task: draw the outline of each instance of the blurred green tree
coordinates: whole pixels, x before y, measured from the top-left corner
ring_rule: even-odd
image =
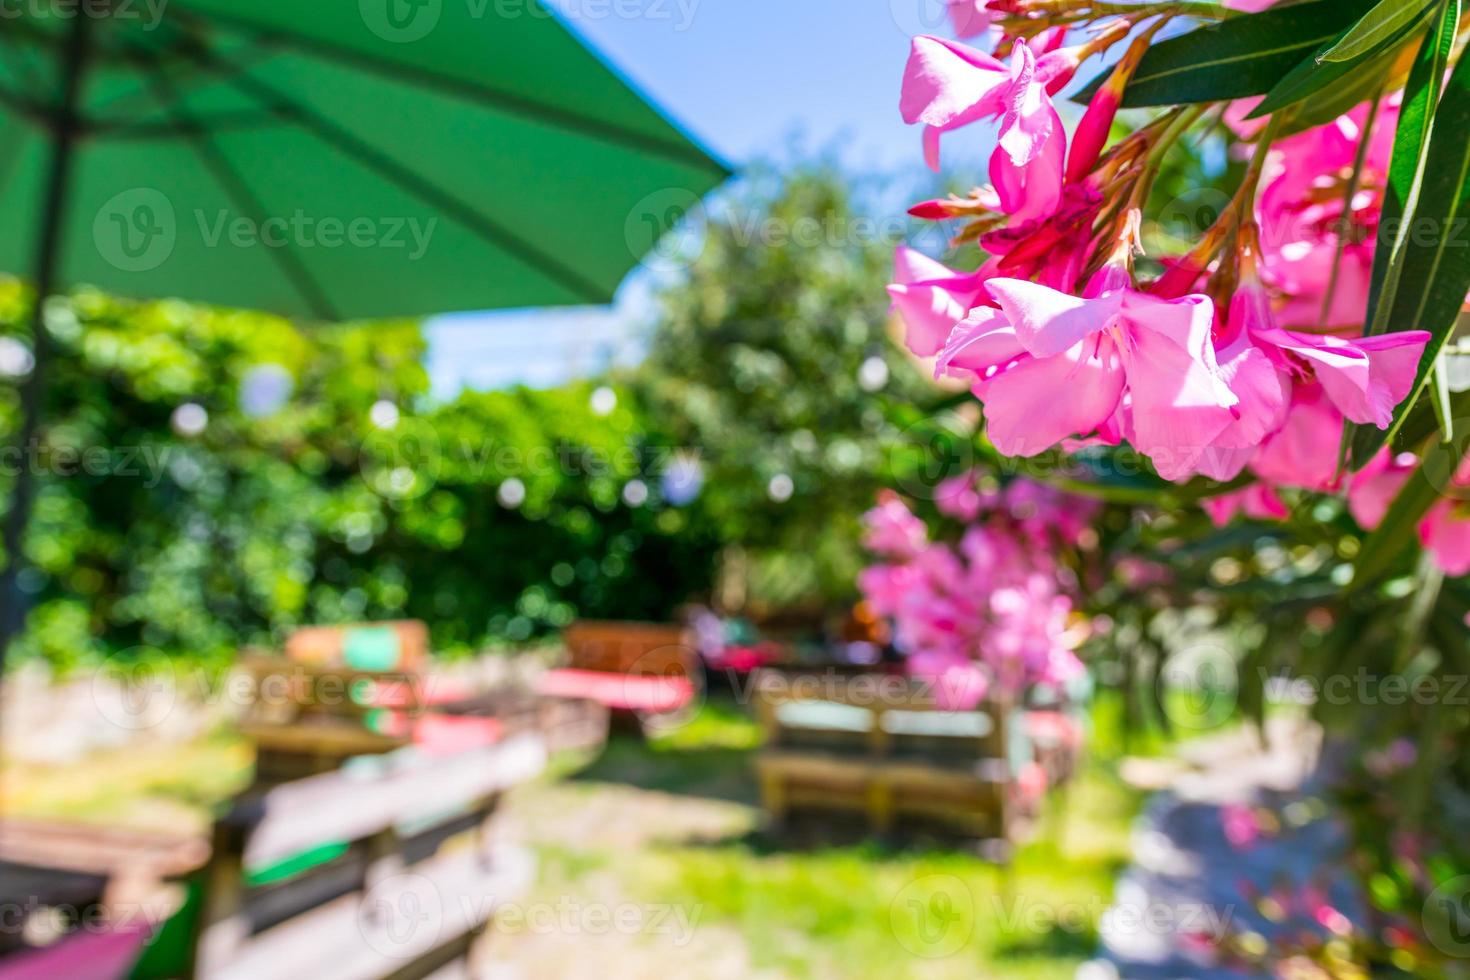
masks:
[[[884,285],[891,276],[893,249],[910,232],[906,222],[882,223],[863,212],[858,191],[829,166],[807,166],[781,175],[756,171],[735,194],[710,212],[682,275],[661,293],[660,317],[637,382],[658,418],[679,440],[700,449],[706,506],[721,538],[738,548],[727,554],[727,596],[746,596],[757,612],[798,605],[819,608],[826,599],[851,597],[861,563],[859,517],[890,478],[892,450],[905,436],[890,407],[932,404],[938,392],[894,339]]]
[[[0,493],[20,465],[35,466],[43,484],[26,546],[35,564],[23,583],[35,600],[22,653],[67,668],[141,647],[222,663],[243,644],[271,644],[297,624],[408,616],[428,620],[440,649],[467,649],[498,640],[519,641],[556,629],[577,615],[664,619],[684,597],[707,587],[715,551],[697,509],[666,507],[657,485],[669,441],[648,430],[646,415],[630,392],[594,395],[592,382],[544,392],[467,393],[444,405],[430,402],[423,335],[415,323],[354,324],[303,330],[278,317],[167,302],[132,303],[81,291],[46,313],[60,350],[42,441],[0,467]],[[0,335],[13,369],[24,370],[21,328],[28,299],[18,282],[0,282]],[[14,390],[0,388],[0,429],[15,423]]]

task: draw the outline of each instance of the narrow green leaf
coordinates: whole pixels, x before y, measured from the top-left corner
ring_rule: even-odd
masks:
[[[1377,0],[1317,0],[1272,8],[1259,13],[1233,17],[1150,46],[1122,98],[1124,107],[1142,107],[1234,99],[1266,94],[1303,59],[1337,37],[1373,7]],[[1109,68],[1073,99],[1087,102],[1112,72]]]
[[[1431,399],[1441,434],[1441,442],[1452,443],[1454,436],[1454,412],[1452,404],[1452,394],[1449,384],[1449,375],[1444,356],[1442,354],[1437,361],[1432,373],[1433,382]]]
[[[1372,97],[1382,85],[1396,58],[1396,51],[1392,48],[1351,63],[1318,66],[1318,73],[1310,76],[1311,84],[1296,85],[1296,91],[1284,91],[1279,100],[1273,102],[1276,88],[1248,118],[1264,117],[1289,106],[1296,108],[1279,132],[1281,138],[1331,122]],[[1303,64],[1315,64],[1310,56]]]
[[[1375,7],[1361,18],[1342,38],[1319,58],[1325,62],[1347,62],[1375,49],[1379,44],[1391,38],[1402,29],[1416,21],[1419,17],[1436,0],[1382,0]]]
[[[1441,428],[1437,409],[1428,404],[1433,399],[1422,399],[1410,413],[1394,438],[1391,448],[1395,451],[1409,451],[1423,444]],[[1450,401],[1450,418],[1463,420],[1470,417],[1470,391],[1451,392]]]
[[[1436,28],[1425,37],[1406,85],[1392,154],[1370,289],[1368,334],[1382,333],[1386,326],[1387,303],[1379,310],[1391,261],[1400,251],[1409,231],[1403,217],[1413,212],[1422,180],[1425,157],[1460,16],[1461,0],[1443,0]],[[1390,303],[1397,286],[1396,273],[1387,295]]]
[[[1421,329],[1432,334],[1409,395],[1398,407],[1388,431],[1361,426],[1354,435],[1353,462],[1360,469],[1399,429],[1428,383],[1430,371],[1451,335],[1470,286],[1470,140],[1464,135],[1470,131],[1470,59],[1462,59],[1451,76],[1430,129],[1418,191],[1403,221],[1406,230],[1398,236],[1398,246],[1374,322],[1392,330]]]
[[[1321,93],[1322,106],[1313,100],[1311,118],[1303,121],[1299,112],[1292,120],[1292,128],[1298,131],[1335,118],[1368,98],[1391,64],[1399,46],[1422,27],[1417,16],[1352,59],[1327,62],[1321,60],[1324,53],[1332,48],[1345,34],[1327,42],[1300,62],[1268,92],[1266,96],[1247,118],[1260,118]]]

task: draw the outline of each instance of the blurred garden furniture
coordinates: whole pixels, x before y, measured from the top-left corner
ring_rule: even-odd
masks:
[[[138,921],[125,925],[102,924],[68,933],[49,945],[0,954],[0,980],[118,980],[126,976],[149,934],[145,922]],[[0,861],[0,873],[14,881],[23,878],[22,869]]]
[[[351,757],[386,753],[412,745],[440,754],[490,745],[505,735],[504,725],[493,716],[497,699],[492,693],[436,677],[429,668],[428,627],[419,621],[302,628],[287,638],[284,657],[248,652],[240,662],[253,682],[253,700],[240,728],[257,748],[257,781],[275,782],[333,770]]]
[[[1085,746],[1088,727],[1088,707],[1094,694],[1090,674],[1082,673],[1061,684],[1034,686],[1027,694],[1022,715],[1023,732],[1033,751],[1036,762],[1045,770],[1049,787],[1067,784],[1078,770]]]
[[[936,703],[928,686],[897,675],[763,670],[754,683],[755,709],[767,741],[756,762],[764,808],[773,824],[780,826],[793,811],[811,809],[863,812],[873,833],[888,833],[902,821],[931,823],[964,835],[1007,843],[1016,839],[1039,791],[1039,771],[1016,740],[1011,706],[1003,701],[987,700],[968,710],[945,710]]]
[[[538,680],[536,690],[542,695],[590,700],[605,705],[617,720],[633,721],[646,728],[648,721],[677,715],[692,706],[702,681],[702,671],[690,633],[681,626],[663,624],[582,620],[572,623],[563,633],[570,666],[545,672]]]
[[[706,607],[695,607],[688,616],[689,630],[703,665],[705,681],[711,691],[734,692],[740,690],[745,679],[759,669],[789,662],[792,655],[788,646],[765,635],[748,619],[741,617],[723,617]]]
[[[351,757],[377,755],[412,746],[429,755],[444,755],[479,748],[520,733],[536,733],[546,741],[548,751],[597,751],[607,741],[608,709],[598,701],[507,686],[482,687],[431,670],[427,626],[417,621],[303,628],[287,638],[284,657],[249,652],[240,662],[253,681],[254,697],[241,727],[257,748],[256,779],[260,782],[277,782],[336,769]]]
[[[8,819],[0,823],[0,904],[17,912],[0,928],[0,980],[58,977],[115,980],[125,975],[155,925],[173,915],[183,900],[185,890],[178,882],[208,861],[208,843],[196,837],[123,829],[96,823],[60,820]]]
[[[485,747],[434,758],[414,750],[357,761],[340,770],[273,785],[258,785],[240,796],[214,827],[212,856],[184,908],[150,944],[132,975],[137,980],[182,976],[259,980],[274,976],[373,980],[424,976],[469,956],[499,904],[519,894],[534,877],[534,859],[525,851],[493,840],[491,821],[503,792],[539,774],[547,763],[544,742],[535,734],[525,734]]]
[[[104,875],[0,860],[0,901],[8,914],[0,932],[0,980],[38,980],[51,977],[82,978],[86,980],[120,980],[146,937],[145,920],[140,916],[124,918],[123,910],[110,906],[107,899],[108,878]]]

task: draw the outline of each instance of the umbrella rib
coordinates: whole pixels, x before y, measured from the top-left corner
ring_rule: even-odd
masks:
[[[588,302],[598,304],[606,301],[606,291],[570,267],[499,224],[436,184],[423,178],[394,158],[378,150],[351,133],[247,74],[226,75],[224,82],[249,96],[266,109],[302,127],[329,145],[352,157],[404,191],[431,206],[442,210],[483,239],[536,267]],[[210,70],[221,71],[231,67],[227,59],[196,49],[189,54]]]
[[[265,210],[246,182],[206,132],[195,125],[187,109],[178,103],[170,81],[162,74],[155,60],[144,57],[145,67],[151,85],[156,87],[158,97],[181,125],[196,153],[201,157],[210,173],[237,207],[249,214],[259,228],[267,217]],[[267,249],[294,288],[319,317],[327,321],[341,320],[326,294],[292,246]],[[139,57],[130,51],[129,58]]]
[[[279,125],[280,119],[276,114],[261,110],[240,110],[225,112],[200,114],[186,120],[118,120],[114,122],[95,122],[90,131],[95,135],[117,139],[149,139],[254,128],[269,125]]]
[[[52,110],[38,101],[27,98],[5,87],[0,87],[0,102],[12,108],[18,115],[41,125],[42,128],[49,128]]]
[[[276,42],[336,61],[347,63],[475,100],[492,104],[505,111],[530,118],[534,121],[576,131],[607,142],[617,143],[728,176],[729,170],[697,146],[671,143],[533,99],[461,80],[439,72],[413,67],[353,50],[337,44],[274,28],[265,28],[228,13],[212,11],[207,17],[230,27],[251,32],[259,39]]]

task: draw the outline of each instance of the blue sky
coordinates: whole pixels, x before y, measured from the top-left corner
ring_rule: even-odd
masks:
[[[735,166],[763,157],[784,158],[796,134],[809,149],[837,149],[845,166],[861,172],[919,172],[917,134],[903,125],[897,111],[898,89],[910,35],[945,29],[941,0],[548,0],[570,25],[696,138]],[[651,274],[638,269],[625,281],[613,308],[505,312],[437,318],[429,322],[430,370],[438,396],[452,396],[461,386],[496,387],[520,381],[541,387],[639,356],[637,339],[650,314]]]

